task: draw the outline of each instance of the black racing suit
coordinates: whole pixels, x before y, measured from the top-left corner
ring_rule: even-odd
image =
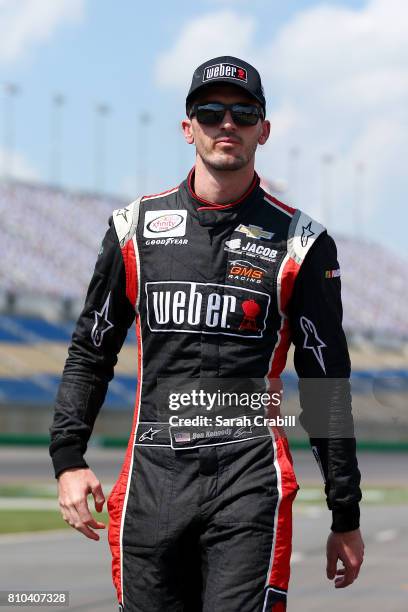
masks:
[[[261,189],[256,173],[246,193],[238,200],[222,206],[201,199],[193,192],[194,171],[180,186],[162,194],[146,196],[113,213],[73,337],[57,397],[50,449],[57,477],[64,469],[87,466],[84,454],[125,337],[135,318],[138,347],[138,385],[133,425],[122,470],[108,500],[113,577],[120,605],[127,611],[168,611],[243,612],[285,609],[291,547],[291,507],[298,488],[286,439],[270,421],[250,426],[207,424],[191,427],[168,422],[178,409],[169,407],[169,391],[225,383],[250,388],[255,379],[273,390],[285,365],[290,342],[295,344],[295,367],[300,378],[301,419],[323,472],[328,505],[333,515],[332,530],[342,532],[359,527],[360,474],[357,465],[349,383],[350,363],[342,322],[340,283],[335,243],[322,226],[302,212],[280,202]],[[216,415],[200,407],[178,416]],[[254,416],[250,407],[241,410]]]

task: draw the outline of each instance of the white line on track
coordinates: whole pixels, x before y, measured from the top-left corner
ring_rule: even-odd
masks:
[[[374,537],[374,539],[378,542],[388,542],[396,539],[396,538],[398,534],[397,530],[393,529],[388,529],[390,530],[383,530],[378,532]]]
[[[69,539],[74,535],[72,531],[67,529],[62,529],[58,530],[53,530],[37,532],[22,532],[11,534],[0,534],[0,545],[8,544],[12,544],[20,542],[56,541]]]
[[[11,509],[16,510],[58,510],[59,508],[57,499],[28,498],[10,497],[5,497],[0,500],[0,510],[7,510]]]
[[[302,552],[298,551],[293,551],[291,557],[291,564],[294,564],[302,562],[304,560],[305,556]]]

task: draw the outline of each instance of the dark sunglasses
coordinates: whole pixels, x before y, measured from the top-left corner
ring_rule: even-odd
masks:
[[[213,126],[221,123],[227,110],[230,110],[232,118],[235,124],[241,126],[255,126],[259,119],[264,119],[263,110],[255,105],[242,103],[226,104],[214,102],[203,104],[194,104],[191,109],[189,115],[190,120],[195,115],[199,124],[209,125]]]

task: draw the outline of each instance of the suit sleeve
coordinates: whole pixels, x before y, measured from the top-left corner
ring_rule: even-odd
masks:
[[[124,264],[114,225],[110,219],[110,226],[104,238],[86,296],[84,307],[76,324],[56,398],[54,418],[50,431],[51,439],[50,450],[56,477],[68,468],[79,467],[88,467],[84,457],[95,420],[104,401],[109,383],[113,376],[118,354],[126,337],[128,329],[134,320],[135,312],[126,295],[126,277]]]
[[[360,477],[356,455],[350,384],[350,361],[346,339],[342,326],[341,284],[335,243],[327,233],[323,231],[309,251],[299,271],[289,309],[292,337],[295,348],[294,363],[299,379],[300,404],[301,408],[300,422],[308,433],[313,452],[324,478],[327,504],[332,513],[333,519],[331,529],[337,533],[357,529],[359,525]]]

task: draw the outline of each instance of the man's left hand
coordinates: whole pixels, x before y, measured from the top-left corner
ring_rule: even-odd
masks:
[[[358,576],[363,561],[364,553],[364,543],[361,535],[360,528],[352,531],[341,533],[337,533],[331,532],[327,541],[327,578],[330,580],[336,579],[334,583],[335,588],[343,588],[348,586],[354,582]],[[343,563],[343,568],[337,568],[337,563],[338,559]]]

